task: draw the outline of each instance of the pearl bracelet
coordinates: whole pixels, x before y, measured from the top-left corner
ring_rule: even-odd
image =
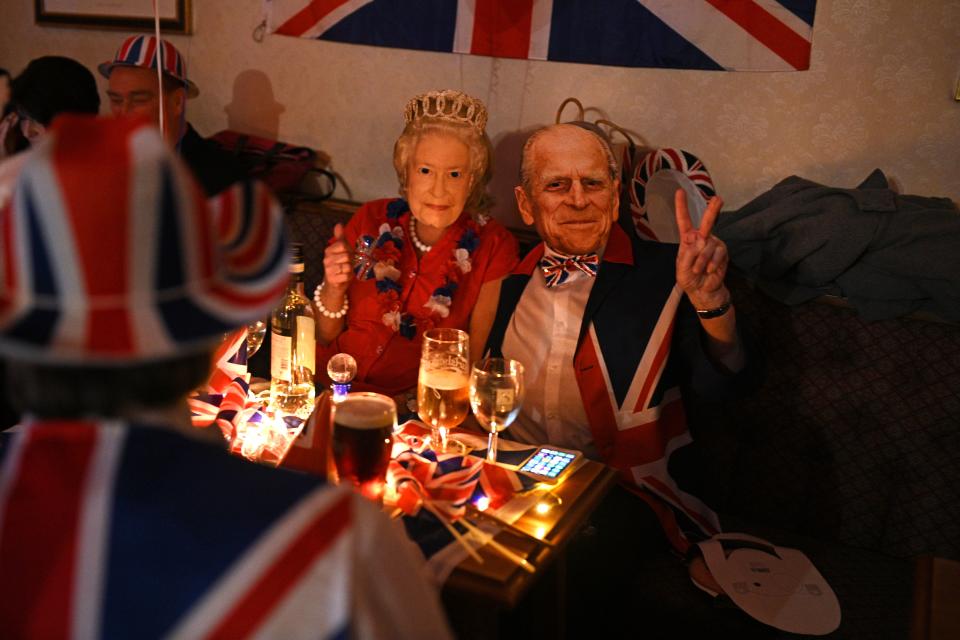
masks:
[[[333,312],[327,309],[322,302],[321,297],[321,293],[325,284],[322,282],[315,288],[313,297],[316,307],[322,316],[332,319],[339,319],[345,316],[349,308],[349,301],[348,297],[344,296],[343,304],[340,310],[336,312]]]

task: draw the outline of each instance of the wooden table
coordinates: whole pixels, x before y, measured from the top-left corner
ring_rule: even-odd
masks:
[[[543,621],[548,625],[557,622],[562,630],[562,620],[555,619],[560,609],[556,599],[563,596],[563,559],[565,547],[616,482],[616,471],[600,463],[587,460],[551,492],[563,501],[544,515],[529,511],[514,524],[531,535],[549,541],[549,546],[508,530],[501,531],[494,539],[535,565],[537,570],[532,575],[490,548],[481,548],[479,552],[484,561],[482,565],[469,556],[452,573],[445,584],[443,593],[445,605],[459,637],[496,637],[497,613],[514,609],[536,582],[548,579],[555,581],[553,601],[545,603],[552,612]]]

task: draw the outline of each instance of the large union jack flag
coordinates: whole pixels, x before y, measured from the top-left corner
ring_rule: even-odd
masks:
[[[808,69],[816,0],[419,0],[413,3],[402,0],[266,0],[268,29],[271,33],[359,44],[505,57],[639,67],[657,67],[726,70],[801,70]]]

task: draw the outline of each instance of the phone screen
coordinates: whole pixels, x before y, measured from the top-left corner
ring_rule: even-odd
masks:
[[[556,478],[572,463],[576,456],[574,454],[562,451],[553,450],[548,448],[540,448],[520,469],[520,471],[543,476],[549,478]]]

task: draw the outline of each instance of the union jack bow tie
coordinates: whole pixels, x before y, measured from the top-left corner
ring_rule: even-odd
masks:
[[[538,263],[543,272],[547,287],[551,288],[572,281],[585,274],[591,277],[596,276],[599,265],[599,259],[596,253],[571,256],[561,254],[552,254],[544,255]]]

